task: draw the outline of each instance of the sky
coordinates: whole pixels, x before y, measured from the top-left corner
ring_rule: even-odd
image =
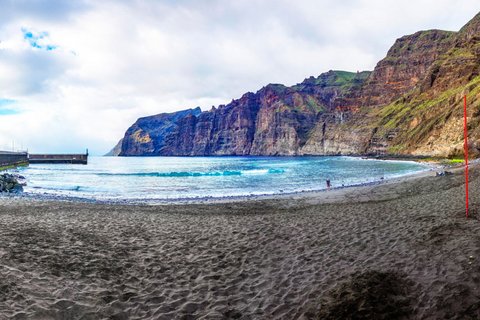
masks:
[[[101,0],[0,0],[0,150],[27,149],[32,152],[80,152],[89,147],[91,154],[101,155],[109,151],[139,117],[197,107],[208,110],[214,105],[225,104],[249,91],[255,92],[269,83],[295,84],[329,70],[363,71],[373,69],[397,38],[420,30],[437,29],[457,31],[480,11],[480,0],[423,0],[409,1],[387,0],[163,0],[153,1]]]

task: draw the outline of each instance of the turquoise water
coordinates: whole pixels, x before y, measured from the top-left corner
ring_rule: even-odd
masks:
[[[27,179],[26,193],[74,197],[97,200],[155,200],[242,196],[288,193],[305,191],[326,189],[326,179],[330,179],[333,187],[337,187],[367,183],[404,175],[428,169],[425,165],[412,162],[371,160],[349,157],[125,157],[89,157],[89,165],[45,164],[35,164],[19,170]]]

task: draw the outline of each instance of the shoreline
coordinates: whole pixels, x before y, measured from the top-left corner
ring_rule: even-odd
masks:
[[[151,198],[112,199],[96,199],[92,198],[68,196],[25,192],[8,194],[0,194],[0,197],[10,198],[25,199],[36,201],[52,201],[67,202],[90,203],[95,203],[109,205],[158,205],[181,204],[213,203],[236,202],[263,200],[268,200],[289,197],[303,196],[307,197],[311,196],[322,195],[325,193],[337,192],[354,188],[362,188],[372,186],[383,185],[393,183],[424,176],[428,173],[430,173],[435,169],[431,168],[425,170],[387,179],[334,187],[329,190],[325,188],[316,190],[304,190],[288,192],[283,192],[268,194],[260,194],[238,195],[218,197],[211,196],[203,197],[161,199]]]
[[[389,178],[376,180],[349,185],[335,186],[328,190],[324,188],[312,190],[303,190],[288,192],[277,192],[262,194],[254,194],[217,197],[213,196],[199,197],[175,198],[164,198],[160,199],[156,198],[104,199],[98,199],[92,198],[50,194],[46,193],[38,193],[24,192],[16,194],[0,194],[0,199],[4,197],[8,198],[25,199],[33,201],[55,201],[64,202],[95,203],[109,205],[158,205],[181,204],[195,204],[237,202],[276,199],[305,196],[306,197],[312,196],[321,197],[326,193],[337,192],[354,188],[360,188],[396,182],[423,176],[430,172],[447,168],[454,168],[458,166],[450,166],[437,162],[424,162],[413,160],[410,158],[400,159],[396,158],[389,159],[367,158],[358,156],[347,156],[350,157],[364,160],[398,162],[407,162],[420,163],[424,165],[426,169],[415,172]],[[472,160],[471,165],[477,162]]]

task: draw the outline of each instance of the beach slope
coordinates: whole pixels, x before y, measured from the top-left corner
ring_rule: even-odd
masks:
[[[298,319],[344,319],[356,314],[356,319],[480,319],[480,225],[477,214],[480,206],[480,171],[474,166],[471,170],[471,196],[472,218],[465,220],[462,170],[443,177],[435,177],[433,172],[422,176],[378,185],[265,199],[217,203],[160,205],[154,206],[93,204],[63,201],[38,201],[13,197],[0,197],[0,319]]]

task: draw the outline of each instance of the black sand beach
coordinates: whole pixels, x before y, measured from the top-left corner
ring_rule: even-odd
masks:
[[[476,212],[480,209],[480,170],[472,166],[470,184],[472,217],[466,220],[464,209],[463,170],[448,176],[435,177],[433,172],[421,176],[377,185],[267,199],[197,204],[147,206],[95,204],[0,197],[0,319],[480,319],[480,223]]]

